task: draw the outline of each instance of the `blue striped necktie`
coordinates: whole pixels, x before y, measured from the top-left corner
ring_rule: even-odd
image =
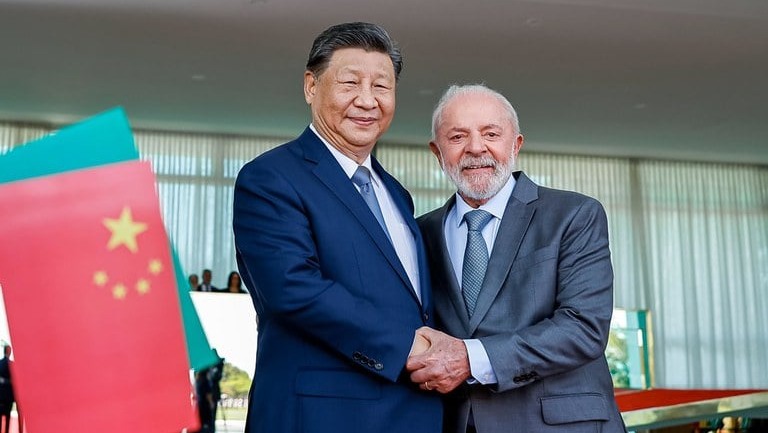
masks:
[[[385,221],[376,196],[371,180],[371,173],[365,166],[359,166],[353,175],[352,178],[353,183],[359,187],[361,195],[382,228],[387,237],[391,240],[389,233],[386,226]]]

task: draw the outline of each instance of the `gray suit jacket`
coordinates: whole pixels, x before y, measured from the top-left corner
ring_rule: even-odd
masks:
[[[438,326],[448,333],[461,339],[478,338],[484,346],[499,382],[493,386],[465,385],[445,397],[444,432],[465,433],[470,407],[479,433],[510,432],[624,432],[625,428],[615,402],[611,377],[604,357],[613,305],[612,289],[613,273],[610,258],[606,217],[600,202],[580,194],[539,187],[521,172],[515,172],[517,183],[505,210],[488,265],[486,276],[472,318],[468,316],[445,242],[444,221],[455,200],[451,198],[443,207],[421,217],[419,221],[427,246]]]

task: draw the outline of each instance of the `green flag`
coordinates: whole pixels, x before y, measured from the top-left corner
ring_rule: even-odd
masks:
[[[0,157],[0,183],[4,183],[131,160],[138,160],[139,156],[126,115],[121,108],[115,108],[55,132],[42,138],[15,147]],[[193,369],[198,370],[217,363],[218,359],[211,349],[189,294],[184,273],[175,250],[171,244],[175,268],[178,292],[190,365]]]

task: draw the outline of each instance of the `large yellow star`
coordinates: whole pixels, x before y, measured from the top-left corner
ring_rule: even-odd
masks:
[[[126,206],[123,209],[118,219],[104,218],[103,223],[112,233],[107,246],[110,251],[121,245],[123,245],[133,253],[138,252],[138,246],[136,238],[139,234],[147,230],[147,224],[139,222],[135,222],[132,217],[130,208]]]

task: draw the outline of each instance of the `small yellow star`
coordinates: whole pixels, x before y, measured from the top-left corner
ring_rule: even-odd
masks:
[[[123,209],[118,219],[104,218],[103,223],[112,233],[107,246],[108,250],[112,250],[123,244],[130,251],[135,254],[138,250],[138,246],[136,238],[139,234],[147,230],[147,224],[133,221],[130,208],[126,206]]]
[[[117,299],[121,300],[125,298],[127,293],[127,291],[125,287],[122,283],[120,283],[113,287],[113,296]]]
[[[161,261],[157,259],[152,259],[149,263],[148,269],[150,273],[154,275],[158,275],[163,269],[163,266]]]
[[[102,287],[108,282],[108,276],[106,272],[104,271],[96,271],[93,276],[93,281],[97,286]]]
[[[137,282],[136,287],[136,289],[139,294],[143,295],[149,292],[150,288],[150,284],[147,280],[143,279],[141,279]]]

